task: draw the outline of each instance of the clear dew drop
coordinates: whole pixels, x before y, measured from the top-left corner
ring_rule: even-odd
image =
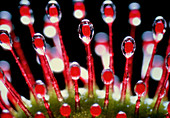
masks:
[[[70,74],[73,80],[78,80],[80,76],[80,65],[76,62],[72,62],[70,65]]]
[[[158,41],[162,40],[163,36],[166,31],[167,24],[165,20],[162,16],[157,16],[154,21],[152,27],[153,37],[156,42],[160,42]]]
[[[123,54],[126,58],[130,58],[134,53],[136,49],[136,45],[135,40],[130,36],[126,36],[128,37],[125,37],[121,45],[121,49]]]
[[[102,82],[103,80],[104,84],[109,85],[113,82],[114,76],[113,71],[110,69],[104,69],[101,74]]]
[[[44,83],[40,80],[37,80],[34,87],[35,92],[38,98],[42,98],[45,97],[46,92],[46,88]]]
[[[3,48],[7,50],[11,50],[12,49],[12,45],[13,43],[11,37],[7,31],[5,30],[0,30],[0,44],[2,47]]]
[[[113,23],[116,17],[116,7],[111,0],[105,0],[102,5],[100,10],[101,12],[102,17],[105,22],[108,23]]]
[[[46,44],[44,36],[39,33],[38,33],[34,34],[34,35],[32,39],[32,43],[35,50],[38,54],[43,55],[45,54]]]
[[[136,94],[136,96],[137,94],[139,98],[140,97],[144,95],[146,88],[146,87],[143,81],[141,80],[139,80],[136,84],[134,90]]]
[[[88,45],[91,41],[93,37],[94,33],[94,28],[92,23],[87,19],[83,19],[79,25],[78,28],[79,37],[82,41],[84,44]]]
[[[53,0],[49,1],[45,9],[46,11],[46,13],[51,22],[54,23],[59,22],[61,19],[62,15],[61,11],[60,6],[57,1]]]

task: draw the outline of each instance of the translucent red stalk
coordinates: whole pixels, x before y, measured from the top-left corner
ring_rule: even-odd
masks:
[[[107,109],[108,108],[109,100],[109,85],[106,85],[106,90],[104,103],[104,108]]]
[[[94,28],[92,23],[87,19],[83,19],[79,25],[78,27],[79,37],[82,41],[84,43],[87,57],[87,61],[88,73],[88,96],[92,98],[93,96],[93,85],[95,80],[95,76],[94,65],[93,59],[90,46],[90,43],[93,37],[94,33]]]
[[[21,65],[22,63],[23,68],[25,71],[28,77],[32,82],[33,86],[35,84],[35,80],[28,65],[27,61],[25,57],[19,41],[15,35],[13,31],[12,33],[11,33],[13,37],[14,47],[20,59]],[[24,4],[24,5],[20,7],[20,13],[21,17],[24,16],[26,16],[30,18],[31,20],[31,16],[30,9],[29,5]],[[31,36],[32,38],[35,33],[34,28],[32,22],[31,22],[26,26],[28,26],[30,31]]]
[[[168,80],[169,76],[170,73],[168,72],[167,72],[165,80],[163,83],[163,84],[158,94],[158,95],[155,105],[153,109],[157,111],[158,111],[158,109],[160,105],[160,103],[166,92],[165,93],[166,88],[166,84]]]
[[[129,62],[128,66],[129,72],[129,76],[128,87],[128,91],[131,91],[131,83],[133,71],[133,60],[134,56],[133,56],[129,58]],[[130,37],[131,36],[134,40],[135,38],[135,34],[136,26],[131,25]]]
[[[13,46],[20,60],[22,66],[26,73],[32,84],[33,86],[35,84],[35,80],[31,71],[29,67],[28,63],[26,59],[23,51],[19,40],[15,35],[14,31],[11,32],[11,37],[13,41]]]
[[[158,94],[161,88],[161,89],[166,78],[165,78],[166,77],[167,69],[166,70],[165,63],[163,64],[163,73],[162,73],[162,76],[159,82],[155,93],[155,96],[154,97],[157,97],[158,96]],[[165,61],[164,61],[165,62]]]
[[[78,89],[78,84],[77,80],[74,80],[75,84],[75,109],[78,110],[80,109],[80,101]]]
[[[132,25],[131,24],[130,36],[135,39],[135,36],[136,26]]]
[[[47,59],[45,55],[42,55],[42,57],[44,61],[44,64],[46,64],[41,67],[45,67],[47,68],[43,70],[48,70],[48,71],[52,85],[53,85],[55,91],[59,102],[62,102],[63,101],[63,97],[62,97],[58,83],[52,72]]]
[[[65,72],[64,76],[65,74],[65,78],[67,82],[67,84],[66,82],[69,92],[71,90],[72,84],[72,83],[69,72],[69,58],[66,51],[62,38],[61,32],[59,27],[59,23],[57,21],[56,26],[58,33],[61,45],[62,57],[63,57],[64,65],[64,74]]]
[[[113,46],[113,42],[112,35],[113,37],[112,28],[112,23],[110,23],[108,24],[109,28],[109,48],[110,60],[110,64],[109,66],[112,70],[114,74],[114,57]],[[113,84],[114,84],[114,83],[113,82]]]
[[[7,31],[3,30],[1,30],[0,38],[1,40],[1,45],[2,47],[7,49],[10,50],[10,51],[12,54],[15,60],[18,65],[25,80],[27,84],[35,99],[36,99],[36,96],[33,90],[33,86],[32,82],[28,77],[25,71],[20,62],[15,54],[13,49],[12,48],[12,41],[10,36]]]
[[[51,86],[52,86],[50,76],[45,64],[44,57],[41,55],[37,56],[39,57],[40,63],[43,70],[44,77],[47,87],[47,88]]]
[[[146,90],[145,97],[148,93],[148,85],[150,74],[150,73],[152,66],[153,61],[155,53],[156,53],[157,44],[159,43],[155,42],[154,41],[154,46],[153,50],[149,64],[147,69],[146,74],[143,80],[144,84],[145,82],[146,88]]]
[[[17,106],[17,104],[15,100],[14,100],[12,96],[8,91],[7,96],[8,98],[11,103],[15,106]]]
[[[47,108],[47,112],[49,116],[49,118],[54,118],[54,116],[50,108],[50,106],[48,102],[46,100],[44,96],[43,98],[44,103],[46,110]]]
[[[31,37],[33,37],[35,33],[34,29],[33,24],[29,23],[31,24],[28,24],[29,29],[30,31]]]
[[[136,102],[135,110],[135,114],[138,118],[139,116],[139,110],[141,99],[140,101],[141,97],[139,95],[138,98]]]
[[[125,102],[124,101],[126,97],[126,93],[127,85],[129,78],[128,64],[128,60],[130,59],[126,58],[125,70],[123,78],[122,86],[121,95],[121,100],[120,98],[121,102]]]
[[[3,74],[4,78],[4,82],[3,80],[4,84],[8,90],[12,97],[23,111],[27,117],[32,117],[32,116],[31,112],[27,109],[22,101],[21,97],[20,96],[15,90],[14,88],[5,76]]]
[[[40,33],[36,33],[36,35],[35,33],[32,40],[33,46],[38,55],[40,59],[41,63],[44,73],[44,74],[48,74],[44,76],[47,77],[46,80],[49,84],[50,83],[49,80],[50,77],[50,80],[55,91],[58,99],[58,101],[62,102],[63,101],[63,97],[62,97],[58,83],[49,65],[48,61],[46,57],[45,48],[46,44],[45,39]]]
[[[110,65],[109,66],[112,70],[115,75],[114,66],[114,55],[113,46],[113,42],[112,35],[113,37],[112,28],[112,23],[110,23],[108,24],[109,28],[109,49],[110,61]],[[111,85],[112,91],[114,87],[113,88],[114,84],[114,81],[113,84]]]
[[[92,55],[91,51],[90,44],[86,45],[85,46],[87,55],[87,59],[88,73],[88,95],[89,97],[93,97],[93,84],[94,78],[93,80],[94,75],[93,77],[93,71],[94,73],[92,66]]]
[[[20,59],[20,61],[28,77],[32,83],[33,86],[35,82],[35,80],[31,72],[27,62],[24,55],[23,51],[21,47],[21,45],[19,41],[18,37],[16,37],[16,36],[13,29],[12,25],[12,21],[11,23],[10,19],[6,20],[4,19],[0,19],[2,20],[2,24],[0,25],[6,24],[4,23],[9,23],[10,27],[11,25],[11,30],[10,34],[13,42],[13,46],[16,52]],[[3,21],[4,20],[6,21]]]
[[[165,81],[165,78],[167,70],[165,64],[165,62],[166,58],[164,60],[163,69],[163,73],[161,78],[159,82],[155,93],[155,98],[158,94],[158,93],[162,86],[164,81]],[[169,37],[168,46],[166,50],[166,56],[165,57],[167,57],[169,52],[170,52],[170,39]]]
[[[146,74],[143,80],[145,82],[146,86],[146,94],[148,94],[148,83],[149,79],[150,71],[152,67],[153,59],[156,52],[157,45],[160,41],[160,39],[161,41],[166,30],[166,22],[162,16],[157,16],[154,21],[153,25],[153,29],[152,32],[153,30],[154,45],[153,51],[151,57],[148,67]]]
[[[20,69],[23,76],[24,77],[27,84],[35,99],[37,100],[36,95],[33,89],[33,86],[25,71],[22,66],[14,52],[12,48],[11,50],[10,50],[14,58]]]

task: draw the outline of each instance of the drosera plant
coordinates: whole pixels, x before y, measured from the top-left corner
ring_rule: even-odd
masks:
[[[135,53],[136,48],[135,37],[135,31],[134,27],[137,27],[141,22],[139,9],[140,5],[137,3],[130,4],[130,17],[129,22],[132,26],[131,36],[125,37],[122,41],[121,50],[126,59],[125,69],[122,83],[116,80],[113,57],[114,55],[112,41],[112,24],[116,17],[116,7],[111,0],[105,0],[101,6],[102,17],[109,27],[109,42],[105,41],[100,43],[100,40],[96,46],[100,45],[104,52],[100,53],[100,49],[97,54],[102,58],[103,70],[101,73],[101,80],[105,86],[103,90],[100,90],[96,82],[95,72],[94,60],[91,51],[91,41],[93,41],[94,31],[93,25],[88,19],[84,19],[86,13],[85,12],[84,4],[82,0],[74,0],[73,4],[77,5],[74,10],[81,10],[74,13],[75,17],[81,20],[78,26],[78,34],[80,39],[84,44],[87,55],[87,69],[83,68],[77,61],[69,62],[69,59],[62,37],[59,24],[62,15],[60,6],[56,0],[50,0],[47,5],[46,10],[48,19],[46,19],[48,25],[51,26],[46,33],[48,37],[53,30],[57,30],[51,34],[57,36],[58,40],[53,37],[55,48],[58,52],[59,55],[50,53],[50,49],[47,44],[43,35],[39,33],[35,33],[33,25],[34,21],[33,15],[30,6],[30,2],[27,0],[21,0],[19,9],[21,17],[21,23],[29,27],[32,40],[32,45],[35,50],[43,72],[45,83],[41,80],[35,80],[26,60],[19,41],[13,31],[10,19],[4,19],[3,14],[10,14],[6,12],[1,13],[1,21],[5,21],[0,24],[0,26],[5,25],[10,27],[2,27],[0,31],[0,46],[7,51],[10,51],[19,67],[24,78],[30,90],[30,99],[27,99],[19,94],[8,79],[8,77],[2,65],[0,69],[0,80],[4,88],[7,89],[7,96],[10,103],[6,102],[2,93],[0,97],[1,118],[23,118],[27,117],[42,118],[60,118],[64,117],[69,118],[96,118],[94,117],[103,118],[110,118],[114,117],[119,118],[130,118],[139,117],[144,118],[149,117],[158,118],[165,117],[170,118],[170,103],[164,99],[163,99],[169,87],[167,83],[169,75],[170,61],[169,44],[163,66],[165,72],[162,76],[160,81],[164,84],[159,84],[159,88],[154,98],[148,98],[148,87],[149,77],[157,45],[162,39],[166,30],[166,22],[162,16],[155,17],[152,30],[154,47],[153,48],[145,77],[137,82],[134,88],[135,96],[132,93],[131,84],[132,74],[133,56]],[[59,83],[53,74],[53,70],[50,61],[53,58],[59,58],[59,56],[64,69],[59,69],[63,74],[66,86],[64,90],[60,90]],[[83,88],[78,86],[78,80],[81,80],[85,84]],[[79,13],[82,16],[77,16]]]

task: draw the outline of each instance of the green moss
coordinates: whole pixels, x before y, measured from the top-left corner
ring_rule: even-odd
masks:
[[[72,117],[70,118],[91,118],[90,109],[91,105],[95,103],[97,103],[101,106],[102,110],[102,111],[101,115],[96,118],[114,118],[119,111],[124,111],[126,114],[128,118],[133,118],[136,116],[134,115],[135,109],[135,104],[131,103],[130,100],[130,95],[127,95],[125,102],[123,103],[119,101],[114,100],[110,94],[109,100],[109,104],[108,109],[103,109],[104,99],[97,98],[99,97],[97,95],[94,91],[94,97],[92,98],[88,98],[88,94],[80,95],[81,99],[80,102],[80,106],[81,106],[80,110],[75,111],[74,91],[75,90],[71,90],[73,91],[69,93],[69,97],[66,99],[64,99],[64,102],[69,104],[71,107],[72,111],[70,116]],[[144,98],[143,97],[139,111],[139,117],[142,118],[152,117],[153,118],[160,118],[164,117],[167,112],[162,103],[161,101],[161,103],[158,112],[152,112],[156,99],[154,99],[152,103],[149,106],[148,104],[144,102]],[[57,98],[55,94],[54,90],[51,89],[49,93],[49,99],[50,107],[54,115],[54,117],[59,118],[63,118],[63,116],[61,116],[59,110],[62,104],[63,103],[58,102]],[[48,115],[43,103],[43,101],[39,101],[38,105],[35,100],[31,94],[30,100],[31,99],[32,108],[27,105],[27,106],[33,115],[34,114],[38,111],[40,111],[44,113],[47,118],[48,118]],[[25,114],[21,111],[23,110],[19,110],[18,114],[14,116],[16,116],[16,118],[26,118]]]

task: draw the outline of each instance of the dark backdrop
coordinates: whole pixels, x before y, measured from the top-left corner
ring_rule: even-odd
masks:
[[[158,1],[160,2],[141,0],[135,1],[140,3],[141,7],[140,12],[141,10],[141,16],[142,22],[140,26],[136,30],[136,39],[135,37],[137,47],[135,52],[134,61],[132,87],[133,88],[136,82],[140,79],[141,75],[141,68],[143,55],[142,50],[142,41],[141,36],[143,32],[152,29],[152,24],[156,16],[160,15],[164,17],[168,23],[169,21],[169,1],[164,0]],[[77,29],[78,25],[80,21],[74,18],[72,14],[73,14],[73,5],[71,0],[58,0],[62,11],[62,18],[60,22],[60,26],[63,39],[70,61],[75,61],[79,62],[81,66],[86,67],[86,55],[84,47],[81,41],[78,36]],[[0,10],[5,10],[9,11],[12,15],[12,21],[15,28],[15,33],[20,38],[23,50],[27,59],[33,74],[36,79],[43,79],[42,71],[40,66],[36,63],[35,52],[32,46],[30,33],[28,27],[21,24],[18,6],[19,4],[19,0],[1,0],[0,6]],[[115,72],[119,77],[122,82],[122,80],[124,71],[125,59],[120,49],[121,43],[124,37],[130,34],[130,26],[128,22],[128,17],[129,13],[128,6],[133,0],[112,0],[116,6],[117,12],[116,20],[113,25],[113,34],[115,58]],[[100,7],[103,1],[104,0],[85,0],[86,14],[87,12],[86,18],[90,20],[94,24],[95,34],[99,32],[104,32],[108,33],[108,29],[107,24],[105,24],[101,17],[100,11]],[[23,77],[22,76],[18,67],[14,60],[9,51],[5,51],[0,47],[0,60],[8,60],[11,66],[12,78],[12,83],[16,89],[20,94],[26,96],[28,99],[28,89]],[[44,24],[43,19],[45,12],[45,7],[47,4],[48,0],[30,0],[32,10],[34,15],[35,21],[34,25],[35,31],[42,33]],[[92,45],[91,47],[93,52],[95,67],[96,75],[96,79],[101,88],[103,87],[103,83],[101,81],[100,74],[102,70],[102,67],[100,59],[94,52],[94,41],[92,41]],[[167,44],[169,36],[169,28],[168,28],[164,38],[159,44],[156,52],[164,57]],[[150,80],[150,97],[153,97],[155,89],[156,89],[157,83],[156,81]],[[64,88],[64,85],[62,75],[58,75],[54,74],[59,82],[62,89]],[[46,38],[46,41],[50,43],[52,42],[51,39]]]

